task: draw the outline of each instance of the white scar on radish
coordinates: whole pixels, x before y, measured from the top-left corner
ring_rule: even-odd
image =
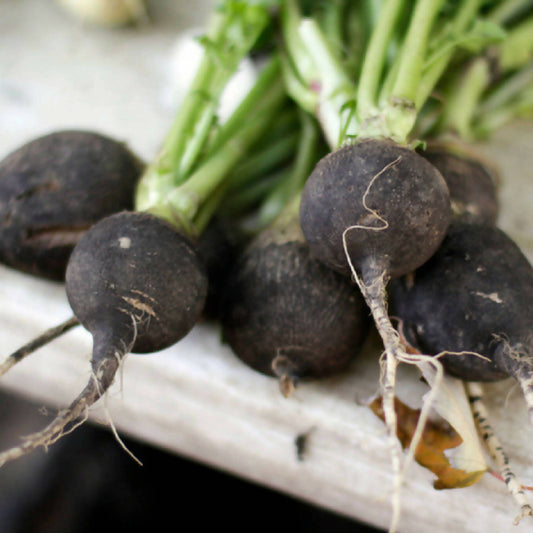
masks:
[[[511,469],[508,456],[504,450],[489,421],[486,407],[483,401],[483,391],[482,386],[478,383],[468,382],[465,386],[471,406],[475,422],[491,456],[495,463],[501,476],[506,484],[509,491],[520,506],[520,512],[513,522],[516,526],[525,516],[533,516],[533,510],[525,495],[522,483]]]

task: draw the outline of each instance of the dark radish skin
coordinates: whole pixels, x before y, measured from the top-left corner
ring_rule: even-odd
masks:
[[[500,179],[494,164],[489,163],[486,158],[462,144],[443,141],[441,142],[430,142],[425,149],[418,150],[420,154],[438,169],[446,182],[449,190],[453,217],[462,219],[467,222],[477,223],[496,224],[499,209],[498,192],[497,188]]]
[[[124,212],[109,217],[95,225],[84,237],[75,249],[69,262],[66,275],[66,289],[69,302],[80,323],[93,334],[97,345],[101,338],[108,347],[110,331],[125,329],[130,332],[126,336],[119,333],[113,350],[125,350],[120,345],[128,338],[127,344],[131,344],[131,353],[146,353],[159,351],[177,342],[193,327],[203,306],[207,287],[205,267],[193,243],[166,221],[147,213]]]
[[[86,416],[88,408],[102,396],[112,383],[123,357],[129,352],[144,353],[159,351],[174,344],[189,332],[197,321],[203,308],[207,287],[206,270],[193,244],[166,221],[147,213],[122,212],[99,221],[81,239],[71,255],[66,274],[66,286],[68,299],[74,313],[81,323],[93,335],[92,370],[90,380],[79,396],[42,431],[26,438],[21,445],[0,454],[0,465],[24,455],[39,446],[47,446],[62,436],[66,429],[81,416]]]
[[[370,320],[368,308],[350,280],[328,268],[313,258],[296,221],[291,227],[285,227],[282,232],[270,227],[258,235],[239,258],[226,283],[221,317],[223,337],[238,357],[255,370],[278,378],[282,394],[288,398],[301,380],[327,377],[341,372],[353,361],[369,331]]]
[[[221,301],[228,275],[235,263],[241,248],[241,240],[221,218],[215,217],[201,234],[197,242],[197,249],[205,264],[208,280],[208,290],[202,315],[205,320],[217,320],[224,311]]]
[[[308,179],[303,191],[300,212],[302,230],[313,254],[331,268],[346,275],[352,275],[351,263],[365,284],[372,284],[376,277],[394,278],[410,272],[425,262],[436,250],[444,237],[451,216],[449,193],[445,182],[436,168],[412,150],[387,140],[372,139],[345,146],[329,154],[320,161]]]
[[[6,156],[0,163],[0,261],[7,265],[34,275],[55,280],[64,280],[66,265],[73,248],[82,235],[97,221],[111,214],[133,208],[135,187],[144,165],[124,144],[104,135],[88,131],[76,130],[66,130],[47,134],[31,141]]]
[[[369,312],[361,295],[349,279],[328,268],[312,256],[300,228],[298,207],[302,188],[310,172],[323,153],[318,125],[307,114],[301,114],[301,133],[296,151],[287,174],[263,199],[257,210],[255,236],[239,257],[227,279],[223,293],[221,318],[223,339],[228,342],[236,355],[250,367],[264,374],[277,377],[282,394],[288,398],[300,381],[327,377],[344,371],[358,353],[369,330],[370,320]]]
[[[390,288],[394,310],[400,320],[402,333],[409,344],[438,357],[447,372],[464,380],[476,425],[510,492],[520,507],[520,512],[513,522],[517,524],[523,517],[533,515],[533,511],[524,493],[523,485],[512,470],[509,459],[491,425],[483,399],[482,382],[499,380],[514,376],[521,385],[528,405],[529,417],[533,422],[532,411],[533,367],[527,353],[532,317],[528,301],[533,293],[533,270],[515,243],[495,226],[474,224],[457,219],[452,224],[440,250],[424,265],[413,274],[391,282]]]
[[[411,275],[393,282],[390,286],[395,315],[401,320],[407,341],[426,354],[437,355],[448,373],[465,381],[479,382],[500,380],[512,376],[520,384],[526,400],[530,419],[533,424],[533,363],[532,352],[533,310],[531,306],[533,295],[533,268],[518,246],[500,229],[494,226],[453,222],[439,251],[424,265]]]

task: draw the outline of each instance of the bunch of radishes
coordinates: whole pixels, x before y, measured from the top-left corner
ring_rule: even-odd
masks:
[[[204,53],[195,78],[158,153],[146,166],[122,144],[92,132],[62,131],[34,139],[0,162],[0,259],[7,265],[40,276],[63,280],[75,318],[17,351],[4,364],[3,371],[41,345],[79,322],[93,334],[92,376],[84,391],[46,428],[0,456],[0,464],[55,441],[108,390],[126,352],[156,352],[179,341],[204,314],[221,321],[224,338],[241,359],[256,370],[277,377],[286,397],[301,380],[341,372],[358,352],[373,322],[384,347],[381,385],[395,471],[399,473],[394,396],[396,365],[428,363],[466,381],[490,381],[512,376],[521,384],[533,423],[533,311],[533,269],[516,245],[496,225],[498,206],[495,175],[490,165],[477,158],[464,143],[488,135],[502,123],[532,110],[532,6],[509,1],[387,0],[383,2],[348,1],[322,2],[226,0],[215,12],[203,39]],[[243,57],[260,57],[262,68],[255,85],[225,122],[216,120],[221,94]],[[394,327],[388,311],[388,297],[403,328]],[[532,511],[524,502],[523,515]]]

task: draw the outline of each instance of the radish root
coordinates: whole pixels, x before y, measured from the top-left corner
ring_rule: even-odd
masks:
[[[491,456],[495,462],[501,476],[506,484],[509,491],[520,507],[520,512],[514,520],[513,524],[517,525],[525,516],[533,516],[533,510],[526,497],[523,489],[523,485],[512,470],[509,463],[509,459],[493,429],[488,417],[488,413],[483,400],[483,391],[482,387],[479,383],[471,382],[466,382],[465,386],[475,422]]]
[[[114,376],[118,369],[120,362],[120,357],[105,358],[99,365],[96,371],[96,375],[92,374],[87,385],[69,407],[59,412],[56,418],[46,427],[41,431],[24,438],[24,443],[0,453],[0,467],[6,463],[21,457],[41,446],[46,450],[51,445],[83,423],[88,417],[88,409],[101,397],[107,386],[102,387],[102,377]]]
[[[533,359],[531,351],[528,347],[521,343],[515,345],[511,345],[508,340],[500,336],[495,335],[495,339],[503,343],[503,349],[510,359],[514,361],[516,365],[512,372],[516,380],[521,387],[526,404],[530,423],[533,425]],[[531,341],[528,338],[528,343]]]
[[[111,414],[108,407],[107,400],[107,393],[104,396],[104,410],[112,433],[119,445],[139,466],[143,466],[143,463],[134,455],[132,451],[128,449],[128,448],[120,436],[114,423],[112,419]],[[124,367],[121,365],[120,370]]]
[[[76,317],[72,317],[57,326],[51,328],[21,347],[11,354],[0,364],[0,376],[2,376],[17,363],[38,349],[52,341],[76,326],[80,324]]]
[[[434,386],[424,403],[403,467],[401,459],[401,447],[397,437],[397,418],[395,408],[395,396],[397,367],[400,362],[417,365],[425,362],[435,366],[437,373],[437,383],[442,379],[443,371],[441,363],[432,357],[420,354],[408,354],[402,346],[400,335],[394,327],[388,314],[386,291],[386,287],[389,280],[386,269],[377,264],[369,265],[371,283],[366,283],[358,274],[350,256],[347,241],[347,235],[349,231],[357,229],[373,231],[382,231],[389,228],[389,222],[367,204],[367,198],[375,181],[388,170],[398,164],[403,157],[398,156],[373,176],[368,185],[362,198],[363,207],[380,222],[380,226],[353,225],[346,228],[342,235],[343,250],[353,278],[360,290],[370,310],[384,346],[384,353],[380,361],[380,386],[382,393],[382,403],[389,444],[394,479],[392,501],[392,516],[389,532],[394,533],[397,529],[401,510],[400,493],[407,470],[413,459],[417,447],[422,437],[424,428],[428,418],[434,396],[437,390]]]
[[[390,526],[389,533],[397,531],[401,508],[400,495],[402,485],[417,448],[421,440],[438,387],[443,378],[444,373],[442,365],[437,358],[421,354],[410,354],[401,346],[401,337],[393,326],[388,314],[385,294],[386,280],[385,276],[378,277],[371,285],[365,285],[352,266],[352,271],[354,278],[370,308],[384,345],[385,351],[381,358],[380,386],[382,394],[383,410],[389,443],[394,478],[392,502],[393,514]],[[405,458],[402,466],[401,453],[401,448],[397,435],[397,418],[395,408],[395,396],[397,367],[401,363],[419,366],[424,363],[432,365],[436,370],[436,380],[427,396],[421,409],[418,421]]]

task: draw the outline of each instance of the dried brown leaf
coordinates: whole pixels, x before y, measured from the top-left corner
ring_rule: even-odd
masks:
[[[424,429],[421,440],[415,451],[414,458],[422,466],[434,473],[437,477],[434,483],[434,489],[446,489],[467,487],[480,480],[487,469],[482,469],[468,472],[451,466],[445,452],[461,445],[463,441],[460,436],[446,421],[442,420],[429,420]],[[411,408],[395,397],[395,404],[397,416],[397,436],[404,450],[409,447],[419,419],[420,410]],[[369,406],[380,419],[384,420],[381,397],[377,397]]]

